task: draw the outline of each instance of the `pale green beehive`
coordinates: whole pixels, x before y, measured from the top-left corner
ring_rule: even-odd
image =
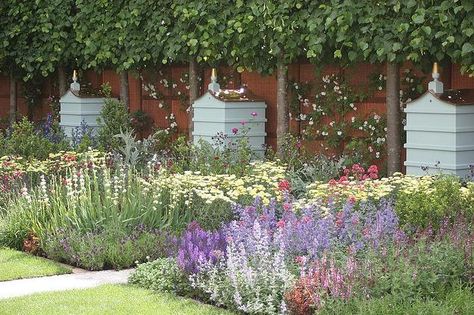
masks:
[[[105,100],[105,98],[100,97],[86,96],[80,93],[80,86],[77,80],[76,74],[74,71],[73,83],[71,83],[70,88],[65,95],[60,98],[60,124],[66,136],[71,139],[72,137],[73,130],[81,126],[84,121],[94,134],[99,127],[97,121],[100,116]]]
[[[405,110],[407,116],[405,129],[407,136],[405,147],[407,152],[405,164],[407,175],[421,175],[443,173],[457,175],[461,177],[465,177],[470,174],[472,165],[474,165],[474,90],[466,89],[444,91],[437,78],[430,85],[431,89],[419,98],[408,104]]]
[[[265,140],[266,134],[265,129],[266,117],[265,115],[266,105],[264,101],[256,97],[246,89],[234,90],[222,90],[218,89],[214,93],[211,89],[193,103],[193,109],[194,112],[193,119],[194,128],[193,133],[193,140],[196,145],[202,139],[218,147],[216,140],[216,135],[225,135],[227,142],[231,141],[235,144],[239,139],[244,136],[248,137],[252,150],[262,156],[265,149]]]

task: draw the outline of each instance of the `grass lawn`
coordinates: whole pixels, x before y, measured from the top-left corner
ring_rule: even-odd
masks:
[[[70,273],[71,269],[46,259],[10,249],[4,248],[0,248],[0,281],[35,277]]]
[[[200,303],[189,299],[181,298],[166,294],[161,294],[148,290],[125,285],[105,285],[91,289],[43,293],[23,297],[0,300],[0,314],[46,314],[50,315],[57,314],[112,314],[116,315],[123,314],[158,314],[162,315],[173,314],[234,314],[228,311]]]

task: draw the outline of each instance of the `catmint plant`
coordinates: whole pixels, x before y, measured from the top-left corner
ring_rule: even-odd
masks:
[[[223,231],[219,230],[215,232],[207,232],[202,229],[197,222],[191,222],[183,235],[179,241],[178,256],[177,255],[178,266],[184,271],[189,274],[194,274],[200,271],[200,266],[207,263],[214,264],[221,256],[225,256],[226,252],[226,242]]]

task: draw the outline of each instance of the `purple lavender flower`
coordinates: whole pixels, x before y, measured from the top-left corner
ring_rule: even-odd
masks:
[[[179,246],[177,259],[179,267],[188,274],[193,274],[198,273],[201,265],[209,263],[213,264],[221,257],[226,255],[226,242],[223,231],[219,230],[215,232],[207,232],[201,229],[201,228],[197,222],[191,222],[183,235],[179,241]]]

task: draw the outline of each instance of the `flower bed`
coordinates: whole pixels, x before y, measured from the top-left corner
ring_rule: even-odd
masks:
[[[80,154],[70,153],[54,155],[47,161],[29,163],[20,159],[2,158],[2,175],[14,177],[3,187],[0,232],[0,244],[26,250],[89,269],[124,268],[138,264],[137,272],[131,277],[130,282],[145,287],[192,297],[245,313],[288,313],[303,314],[331,311],[354,301],[388,298],[398,301],[430,299],[441,300],[461,284],[462,288],[473,284],[473,242],[474,182],[463,183],[453,176],[418,177],[399,175],[378,179],[378,170],[374,165],[366,170],[359,165],[343,170],[340,177],[328,181],[313,181],[303,188],[301,178],[296,182],[293,169],[278,161],[253,162],[236,172],[216,174],[211,172],[184,171],[155,159],[142,168],[134,168],[119,158],[93,151]]]
[[[317,206],[307,207],[298,214],[289,208],[285,209],[277,203],[265,205],[258,199],[252,206],[236,206],[237,218],[216,232],[205,231],[194,223],[189,226],[187,232],[177,241],[178,247],[174,262],[168,258],[161,263],[140,265],[129,281],[134,284],[157,288],[172,279],[175,285],[164,290],[195,297],[232,309],[251,314],[279,314],[283,313],[306,314],[330,310],[333,305],[340,305],[358,299],[390,297],[396,301],[417,301],[425,299],[442,299],[460,285],[467,286],[472,285],[474,278],[473,242],[474,238],[473,222],[460,216],[451,223],[448,219],[443,221],[439,229],[422,229],[407,235],[401,227],[392,205],[387,201],[357,210],[351,202],[342,209],[333,210],[328,213]],[[180,270],[168,275],[166,271],[176,267]],[[154,278],[147,278],[147,274],[153,274]]]

